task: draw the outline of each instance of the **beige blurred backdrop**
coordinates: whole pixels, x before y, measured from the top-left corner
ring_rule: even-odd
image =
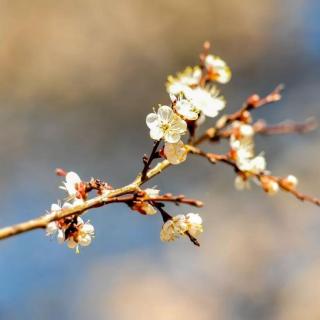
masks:
[[[258,111],[255,115],[274,123],[287,119],[301,120],[310,116],[319,116],[319,95],[320,40],[319,5],[318,1],[286,0],[248,0],[154,1],[138,0],[100,1],[0,0],[0,226],[28,219],[45,212],[53,202],[64,196],[57,188],[61,180],[54,176],[54,168],[59,167],[78,172],[84,179],[99,177],[118,187],[128,183],[141,168],[141,156],[152,147],[144,117],[159,103],[168,103],[164,85],[167,75],[196,63],[203,40],[211,40],[213,52],[223,57],[233,69],[232,83],[220,88],[227,99],[229,112],[236,110],[250,93],[265,94],[279,83],[286,83],[284,98],[280,103]],[[96,229],[96,238],[93,244],[78,255],[48,239],[39,230],[0,243],[0,319],[100,319],[233,320],[270,319],[283,320],[320,319],[320,209],[300,202],[285,193],[270,198],[257,189],[241,193],[233,189],[233,173],[222,166],[213,166],[191,156],[187,163],[167,171],[151,182],[165,192],[183,193],[203,200],[206,205],[199,212],[204,220],[205,229],[199,249],[184,240],[171,244],[162,244],[159,239],[160,217],[145,217],[129,212],[126,207],[112,206],[94,211],[88,215]],[[257,137],[258,151],[265,150],[269,168],[277,175],[294,174],[299,177],[301,190],[320,196],[319,171],[319,131],[303,136]],[[174,215],[190,209],[172,207],[168,208]]]

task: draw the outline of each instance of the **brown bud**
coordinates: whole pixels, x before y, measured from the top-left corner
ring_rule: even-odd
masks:
[[[55,171],[56,175],[59,176],[65,177],[67,174],[67,173],[64,169],[60,168],[57,168]]]

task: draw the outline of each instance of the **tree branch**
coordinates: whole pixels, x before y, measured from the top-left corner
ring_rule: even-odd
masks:
[[[127,203],[136,199],[141,191],[140,187],[145,183],[153,178],[165,170],[171,165],[168,160],[164,160],[158,163],[152,168],[150,168],[151,163],[157,156],[157,150],[161,141],[156,141],[148,159],[145,158],[143,170],[135,179],[132,183],[120,188],[109,190],[104,183],[98,180],[93,180],[86,184],[86,192],[93,190],[98,190],[99,195],[83,202],[70,208],[65,208],[58,211],[54,211],[31,220],[0,229],[0,240],[33,230],[46,228],[48,223],[72,216],[78,216],[90,209],[96,208],[113,203]],[[212,163],[222,162],[232,167],[236,173],[240,171],[236,164],[226,155],[205,152],[197,147],[205,141],[230,137],[230,132],[223,130],[227,125],[233,121],[238,120],[248,115],[244,114],[248,111],[279,100],[282,87],[278,87],[263,99],[256,95],[249,97],[243,107],[238,111],[232,114],[220,118],[215,127],[210,128],[190,145],[186,145],[187,152],[205,158]],[[286,122],[278,125],[268,126],[260,120],[254,126],[255,131],[260,134],[301,133],[305,133],[315,128],[315,120],[309,120],[301,124],[292,122]],[[176,196],[169,194],[165,194],[160,196],[143,196],[143,201],[148,201],[159,208],[160,203],[165,202],[170,202],[178,204],[186,204],[200,207],[204,204],[197,200],[186,198],[182,195]],[[282,189],[289,192],[302,201],[307,201],[320,206],[320,200],[316,198],[305,195],[293,189],[289,190],[281,183],[281,178],[273,177],[279,184]],[[192,242],[198,246],[198,241],[187,234]]]

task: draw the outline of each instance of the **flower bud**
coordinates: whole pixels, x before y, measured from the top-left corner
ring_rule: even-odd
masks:
[[[288,190],[295,189],[297,187],[298,183],[298,179],[293,175],[289,175],[281,181],[281,185],[286,189]]]
[[[261,185],[265,192],[269,194],[270,195],[275,195],[279,190],[279,186],[278,182],[274,181],[274,180],[267,176],[262,176],[260,179]]]

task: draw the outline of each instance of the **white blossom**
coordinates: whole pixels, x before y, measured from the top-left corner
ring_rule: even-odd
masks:
[[[79,216],[71,219],[66,218],[62,218],[57,221],[53,221],[47,224],[46,231],[46,235],[51,236],[56,235],[58,243],[62,244],[62,243],[66,242],[69,248],[76,248],[76,251],[79,252],[79,246],[89,246],[94,236],[94,227],[88,222],[84,223],[83,219]],[[71,208],[75,205],[68,202],[65,202],[62,207],[58,204],[51,204],[51,212],[53,213],[65,209]],[[69,228],[72,227],[72,232],[66,232],[71,229]]]
[[[191,236],[196,237],[203,231],[202,222],[202,218],[197,214],[191,213],[186,214],[188,215],[178,215],[169,220],[165,222],[161,230],[160,235],[160,239],[165,242],[172,241],[176,240],[179,236],[185,235],[187,231]]]
[[[183,142],[181,140],[176,143],[165,143],[164,152],[166,158],[170,163],[175,165],[183,162],[186,160],[188,151]]]
[[[188,229],[185,216],[183,215],[178,215],[174,217],[173,218],[166,221],[162,227],[160,234],[160,239],[163,241],[172,241],[176,240],[179,236],[183,235]]]
[[[72,171],[71,171],[67,173],[65,177],[65,182],[63,182],[63,186],[60,186],[60,188],[66,191],[71,199],[75,199],[78,194],[78,188],[82,182],[82,181],[78,174]]]
[[[186,94],[184,93],[190,89],[190,87],[198,86],[202,75],[202,70],[198,67],[193,67],[195,68],[187,67],[183,72],[179,73],[178,73],[176,77],[170,76],[168,78],[167,86],[167,90],[169,94],[178,95],[181,93]]]
[[[211,79],[224,84],[230,81],[231,77],[231,71],[230,69],[225,62],[220,57],[216,56],[210,54],[206,56],[205,61],[205,65],[208,71],[209,71],[209,76],[211,73]]]
[[[201,111],[201,110],[197,108],[188,100],[184,99],[180,99],[179,101],[178,99],[175,105],[175,108],[178,113],[186,119],[189,120],[197,120]]]
[[[213,86],[209,91],[202,88],[198,87],[191,90],[186,91],[186,98],[192,103],[192,108],[198,112],[202,112],[205,116],[212,117],[216,117],[221,110],[225,107],[226,103],[223,97],[219,96],[219,91]]]
[[[77,253],[79,253],[79,246],[89,246],[91,243],[94,236],[94,229],[93,225],[89,223],[89,221],[88,220],[85,224],[83,221],[79,216],[77,219],[77,229],[66,241],[69,248],[73,249],[75,248]]]
[[[94,235],[94,229],[93,225],[88,222],[86,222],[80,226],[78,238],[78,241],[81,246],[87,246],[91,244],[92,239]]]
[[[157,140],[164,138],[165,142],[174,143],[179,142],[181,135],[186,134],[187,126],[186,122],[173,112],[172,108],[164,105],[159,108],[157,113],[151,113],[147,116],[146,121],[147,125],[150,130],[150,135],[152,139]]]

